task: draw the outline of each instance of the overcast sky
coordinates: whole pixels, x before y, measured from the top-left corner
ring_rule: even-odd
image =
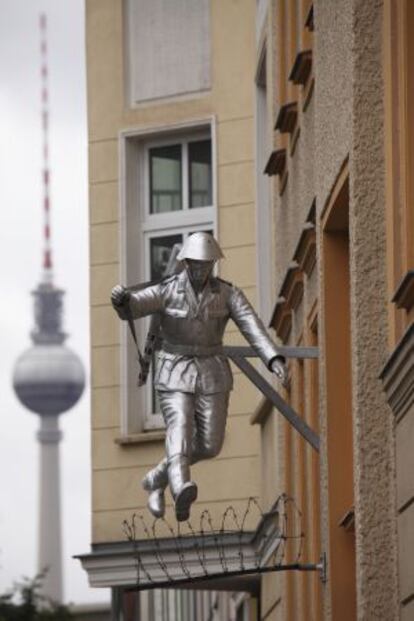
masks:
[[[39,424],[38,418],[23,408],[16,400],[10,383],[15,359],[30,345],[29,332],[33,325],[33,311],[30,291],[38,284],[41,274],[42,224],[41,147],[38,13],[44,11],[48,18],[49,50],[50,136],[52,235],[55,284],[66,290],[64,327],[70,336],[67,343],[83,360],[89,382],[89,361],[87,156],[84,48],[84,0],[0,0],[0,261],[2,299],[0,312],[1,322],[0,395],[0,593],[25,574],[33,577],[37,570],[38,450],[35,434]],[[71,556],[88,551],[90,542],[89,386],[77,406],[60,418],[64,439],[61,446],[64,581],[65,601],[77,603],[109,600],[109,592],[89,589],[85,573]]]

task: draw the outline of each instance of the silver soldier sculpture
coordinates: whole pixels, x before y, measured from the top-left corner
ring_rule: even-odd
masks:
[[[168,484],[175,503],[176,520],[183,521],[189,519],[190,507],[197,497],[197,484],[190,479],[190,466],[199,461],[215,457],[220,451],[223,444],[230,392],[234,384],[229,363],[222,349],[222,341],[227,321],[232,319],[266,366],[282,380],[287,380],[285,360],[269,337],[263,324],[240,289],[212,274],[215,261],[224,257],[216,240],[209,233],[197,232],[187,238],[177,258],[184,263],[184,269],[179,273],[164,279],[157,284],[133,291],[117,284],[112,291],[111,301],[121,319],[136,318],[157,314],[159,318],[161,344],[156,356],[154,383],[166,429],[166,457],[143,477],[142,485],[149,494],[147,507],[155,517],[163,517],[165,510],[165,490]]]

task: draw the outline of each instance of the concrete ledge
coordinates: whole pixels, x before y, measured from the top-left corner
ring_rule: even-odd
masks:
[[[414,600],[414,583],[412,578],[414,569],[414,559],[412,551],[414,544],[414,505],[412,505],[398,516],[399,546],[399,564],[400,586],[400,593],[401,603],[406,605],[410,602]]]
[[[398,287],[391,302],[394,302],[398,308],[405,308],[408,312],[414,304],[414,270],[409,270],[405,275]]]
[[[151,431],[138,433],[115,437],[115,443],[122,446],[128,446],[140,444],[145,443],[157,442],[164,441],[166,434],[164,430],[158,431]]]
[[[250,417],[249,421],[250,425],[254,425],[258,424],[263,425],[266,420],[271,413],[273,409],[273,405],[270,400],[265,397],[263,397],[255,410]]]
[[[414,322],[407,330],[386,363],[381,373],[380,378],[382,379],[387,399],[397,419],[400,420],[407,412],[414,403]]]

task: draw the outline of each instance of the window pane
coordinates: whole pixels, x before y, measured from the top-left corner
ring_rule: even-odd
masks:
[[[182,619],[181,618],[177,618],[175,612],[175,604],[176,594],[174,590],[170,589],[167,591],[168,597],[168,615],[169,621],[182,621]]]
[[[176,595],[176,600],[175,604],[176,608],[175,610],[175,614],[177,621],[183,620],[182,596],[182,592],[181,590],[177,590],[175,591]]]
[[[150,276],[151,280],[154,280],[163,278],[166,270],[171,252],[174,244],[182,244],[182,234],[172,235],[152,238],[150,241]]]
[[[242,607],[240,606],[237,610],[237,614],[236,621],[244,621],[244,611]]]
[[[182,244],[183,240],[181,234],[150,238],[150,276],[151,280],[158,280],[164,277],[172,249],[175,244]],[[152,387],[152,408],[151,410],[153,414],[158,414],[160,410],[158,399],[155,389]],[[156,363],[153,356],[152,365],[152,371]],[[151,376],[151,385],[153,386],[152,381],[152,373]]]
[[[157,589],[153,591],[153,601],[154,619],[163,619],[162,600],[162,591]]]
[[[173,145],[169,146],[159,147],[150,149],[150,213],[162,213],[180,210],[182,205],[181,145]]]
[[[203,207],[212,205],[212,178],[211,155],[211,140],[202,140],[204,141],[193,142],[189,143],[188,147],[189,159],[189,194],[190,208]]]

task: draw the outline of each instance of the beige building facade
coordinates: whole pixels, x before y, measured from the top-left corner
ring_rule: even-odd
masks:
[[[113,587],[115,619],[200,619],[290,621],[372,619],[414,619],[414,498],[412,481],[414,428],[413,322],[413,199],[412,195],[413,91],[412,76],[414,14],[409,0],[237,0],[152,0],[86,0],[90,183],[93,508],[91,554],[81,557],[93,586]],[[130,285],[159,276],[172,245],[197,230],[211,230],[217,237],[226,257],[219,267],[220,276],[241,286],[281,345],[292,347],[318,347],[319,358],[291,358],[289,386],[273,385],[321,440],[319,452],[312,448],[237,369],[224,448],[219,457],[193,468],[201,493],[193,511],[195,523],[207,507],[216,525],[228,504],[242,513],[249,496],[258,498],[264,511],[269,511],[280,494],[289,494],[301,509],[304,538],[300,562],[314,564],[326,560],[324,576],[319,571],[269,573],[249,584],[228,583],[228,593],[203,585],[205,590],[124,594],[134,574],[121,522],[146,509],[140,478],[163,454],[164,431],[151,389],[136,389],[136,354],[125,326],[120,326],[108,300],[111,288],[117,281]],[[229,329],[226,344],[243,344],[235,328]],[[294,550],[288,543],[285,562],[294,562]],[[139,329],[142,343],[146,328],[143,322]]]
[[[116,282],[131,285],[158,277],[163,270],[173,243],[180,243],[195,230],[210,230],[217,236],[225,257],[218,269],[221,277],[242,287],[252,304],[257,305],[255,216],[254,125],[255,4],[247,0],[238,3],[202,0],[172,2],[132,0],[86,0],[89,143],[92,403],[92,453],[93,481],[92,548],[97,555],[104,548],[120,567],[89,573],[92,585],[117,587],[130,586],[136,578],[133,565],[128,573],[117,555],[117,546],[127,542],[121,525],[135,513],[147,514],[145,493],[140,486],[140,479],[164,454],[164,429],[151,388],[136,388],[138,367],[132,339],[111,308],[110,291]],[[199,486],[199,498],[193,509],[192,522],[198,525],[201,513],[208,508],[218,529],[225,509],[230,504],[242,512],[249,496],[259,496],[259,429],[250,427],[249,416],[259,400],[256,390],[236,369],[224,447],[219,457],[194,467],[193,475]],[[143,596],[147,616],[160,619],[169,605],[168,595]],[[183,619],[193,619],[192,600],[183,596],[178,604],[183,609]],[[238,597],[233,601],[217,604],[233,611],[249,607]],[[226,344],[243,344],[234,325],[227,332]],[[137,323],[140,342],[144,342],[147,325]],[[200,604],[206,608],[216,605],[212,593]],[[169,500],[166,517],[172,522],[173,514]],[[117,606],[123,608],[122,597],[116,593]]]

